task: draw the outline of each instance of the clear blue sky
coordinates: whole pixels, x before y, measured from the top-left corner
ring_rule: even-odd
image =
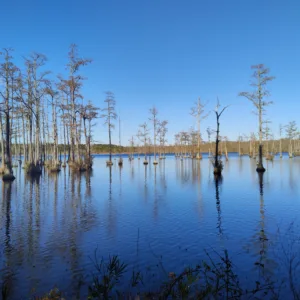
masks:
[[[169,141],[173,143],[173,137],[176,132],[195,126],[195,119],[189,115],[190,108],[199,96],[205,101],[210,101],[206,110],[211,110],[215,107],[217,95],[223,105],[231,104],[221,121],[221,134],[235,140],[239,133],[248,133],[257,129],[256,116],[250,113],[253,109],[252,104],[246,100],[237,96],[240,91],[248,91],[251,73],[250,65],[262,63],[269,67],[276,79],[269,85],[274,105],[268,108],[268,117],[272,122],[273,131],[277,136],[279,123],[285,124],[292,119],[298,121],[300,106],[300,1],[254,0],[183,1],[171,0],[105,0],[72,0],[12,0],[2,2],[0,24],[1,47],[13,47],[16,65],[22,66],[23,62],[22,57],[33,51],[44,53],[50,59],[45,67],[55,74],[65,74],[68,48],[71,43],[75,43],[79,46],[80,56],[93,59],[93,63],[81,71],[87,78],[83,91],[85,99],[89,99],[102,108],[105,96],[104,91],[111,90],[116,94],[117,110],[121,112],[123,140],[124,144],[138,129],[138,125],[149,119],[148,109],[155,105],[159,111],[159,118],[169,120]],[[95,136],[98,141],[107,142],[107,135],[102,120],[98,120]],[[215,115],[213,113],[203,122],[202,128],[215,127]],[[116,143],[118,134],[116,130],[114,137]]]

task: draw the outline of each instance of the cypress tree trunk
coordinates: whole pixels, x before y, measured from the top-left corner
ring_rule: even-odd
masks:
[[[5,165],[5,149],[4,136],[3,127],[2,118],[2,114],[0,111],[0,134],[1,142],[0,140],[1,146],[1,169],[4,173]]]
[[[259,154],[258,152],[259,156],[258,164],[256,170],[258,173],[265,172],[265,168],[263,166],[263,152],[262,135],[262,114],[261,97],[261,91],[259,86]]]

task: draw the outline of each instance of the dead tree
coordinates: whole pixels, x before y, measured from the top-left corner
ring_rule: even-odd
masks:
[[[285,126],[286,128],[286,133],[287,137],[289,140],[289,158],[293,158],[294,155],[293,150],[293,146],[292,142],[297,135],[298,129],[295,121],[292,121],[288,123],[289,124]]]
[[[162,151],[160,151],[160,155],[159,159],[165,159],[165,145],[167,141],[166,136],[167,131],[168,131],[167,127],[168,121],[164,120],[160,122],[159,121],[158,128],[158,133],[160,146],[162,149]],[[163,150],[163,155],[161,155],[161,153]]]
[[[158,110],[153,106],[154,107],[149,110],[151,115],[153,117],[148,119],[153,123],[153,136],[154,154],[154,160],[153,164],[156,165],[159,163],[156,160],[156,145],[157,133],[157,129],[159,122],[157,118]]]
[[[146,122],[140,125],[139,124],[140,130],[138,131],[138,135],[137,135],[140,140],[144,145],[144,165],[146,165],[148,164],[147,157],[147,152],[146,148],[147,144],[149,131],[148,126],[148,125]]]
[[[206,131],[207,131],[208,138],[209,148],[208,156],[210,159],[211,155],[211,136],[213,133],[213,131],[209,126]]]
[[[198,159],[202,159],[201,151],[200,147],[201,143],[201,130],[200,126],[201,120],[205,119],[209,114],[203,115],[204,111],[204,107],[207,105],[201,103],[200,97],[199,97],[197,102],[196,102],[194,107],[191,108],[191,115],[197,118],[197,125],[198,133],[197,142],[198,150],[196,158]]]
[[[283,127],[280,123],[279,128],[279,140],[280,138],[279,143],[279,148],[280,158],[282,158],[282,133]]]
[[[103,115],[102,113],[101,118],[104,118],[108,129],[109,145],[109,161],[107,161],[107,165],[111,166],[112,164],[113,166],[112,157],[112,150],[111,135],[112,131],[115,127],[113,123],[113,120],[117,119],[117,114],[115,111],[115,105],[116,103],[113,92],[108,91],[107,93],[106,91],[106,98],[104,102],[106,103],[106,107],[102,109]]]
[[[214,171],[213,170],[214,175],[220,176],[223,169],[223,164],[219,154],[219,146],[220,138],[219,140],[220,127],[220,123],[219,121],[222,114],[228,106],[225,106],[219,113],[219,106],[220,108],[219,100],[215,109],[216,119],[217,123],[216,136],[216,142],[215,155],[213,163]]]

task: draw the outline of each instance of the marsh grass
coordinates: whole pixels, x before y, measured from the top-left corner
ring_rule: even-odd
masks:
[[[222,255],[217,254],[218,259],[214,260],[208,252],[205,252],[208,259],[193,267],[189,267],[185,269],[180,273],[169,272],[159,288],[154,291],[132,291],[137,285],[143,285],[143,274],[139,271],[133,271],[129,280],[128,279],[128,265],[121,262],[119,256],[111,256],[106,263],[103,259],[99,260],[96,255],[93,261],[96,271],[93,275],[92,283],[89,287],[89,292],[88,299],[187,299],[259,299],[267,297],[271,298],[275,298],[274,287],[274,283],[267,280],[253,282],[252,287],[244,288],[240,285],[239,277],[235,272],[233,263],[229,257],[228,253],[226,249]],[[128,281],[128,289],[124,291],[124,281]],[[122,283],[122,291],[118,287]]]

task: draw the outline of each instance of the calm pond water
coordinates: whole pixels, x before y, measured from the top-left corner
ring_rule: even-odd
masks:
[[[41,294],[56,286],[68,296],[84,298],[87,292],[87,285],[91,280],[94,269],[92,259],[97,248],[98,257],[118,254],[123,262],[129,263],[129,269],[143,270],[148,288],[156,287],[158,281],[166,279],[166,272],[177,272],[189,265],[194,265],[206,256],[203,250],[213,253],[227,249],[243,281],[254,278],[260,273],[255,263],[262,262],[269,274],[285,276],[284,266],[277,257],[282,257],[282,250],[293,237],[300,210],[300,159],[275,158],[273,162],[264,162],[267,169],[262,179],[257,174],[255,161],[245,156],[240,158],[232,153],[228,162],[224,162],[223,180],[216,183],[212,174],[212,167],[206,155],[202,161],[186,159],[182,161],[169,156],[155,167],[150,163],[146,168],[138,158],[131,162],[125,157],[123,168],[119,168],[116,163],[111,169],[106,167],[106,156],[95,156],[92,173],[74,174],[67,168],[56,174],[43,173],[39,180],[26,177],[21,168],[15,168],[16,179],[11,185],[1,183],[0,204],[0,255],[1,281],[6,280],[11,286],[11,299],[28,299],[28,295]],[[293,221],[295,226],[289,227]]]

